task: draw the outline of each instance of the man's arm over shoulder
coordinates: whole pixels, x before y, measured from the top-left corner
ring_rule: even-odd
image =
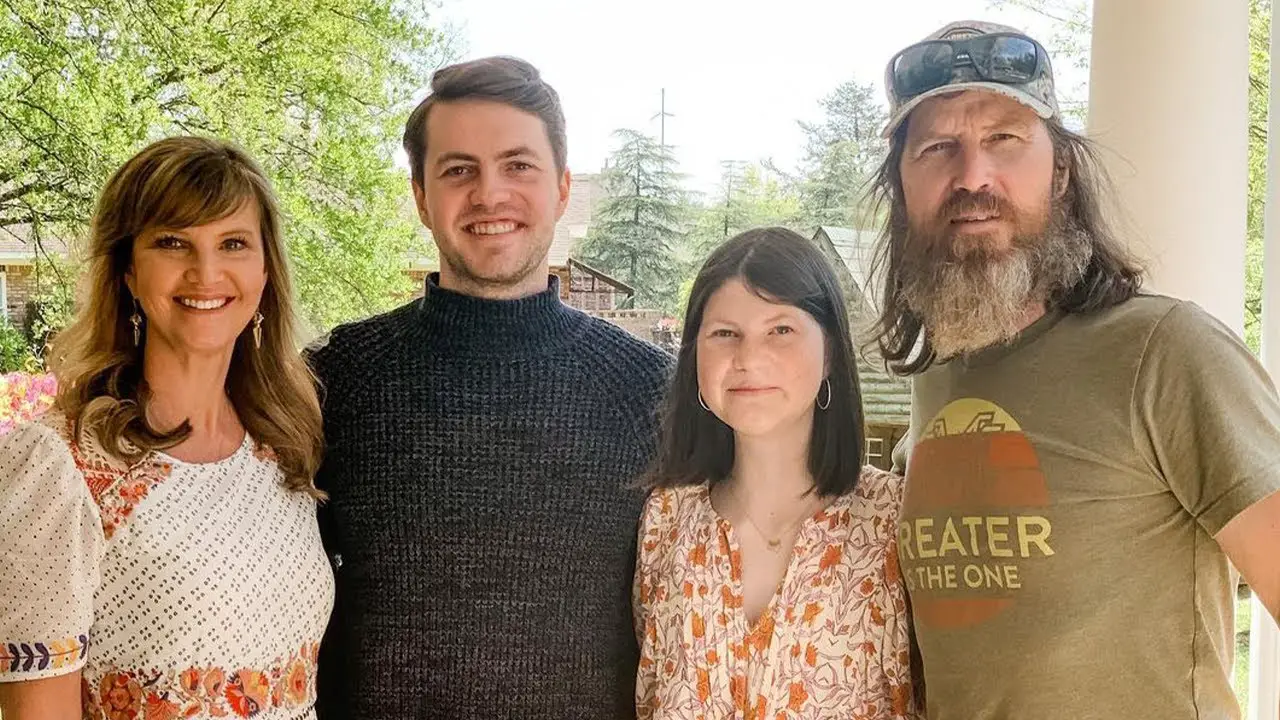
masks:
[[[335,328],[311,343],[304,349],[303,356],[316,377],[324,417],[327,451],[315,480],[317,488],[327,492],[334,491],[341,464],[340,450],[335,453],[333,440],[341,434],[340,429],[355,421],[358,409],[349,402],[385,349],[398,339],[405,325],[406,306],[386,314]],[[340,719],[350,717],[350,689],[352,655],[348,641],[348,590],[342,562],[343,550],[337,510],[332,501],[324,501],[317,507],[317,518],[322,544],[334,570],[336,587],[334,606],[319,652],[316,711],[319,720]]]

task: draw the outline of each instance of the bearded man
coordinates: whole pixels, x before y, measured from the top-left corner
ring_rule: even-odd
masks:
[[[960,21],[895,55],[887,70],[890,153],[878,177],[879,197],[890,212],[878,261],[885,295],[877,328],[879,348],[894,371],[914,377],[912,429],[897,456],[907,471],[907,495],[899,529],[899,557],[910,595],[931,720],[1130,718],[1169,720],[1240,717],[1231,684],[1237,568],[1274,617],[1280,610],[1280,403],[1265,371],[1233,333],[1194,304],[1140,291],[1142,270],[1104,220],[1102,206],[1111,191],[1090,143],[1061,124],[1048,55],[1040,43],[1011,27]]]

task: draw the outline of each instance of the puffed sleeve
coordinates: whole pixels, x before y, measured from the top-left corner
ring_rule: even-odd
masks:
[[[98,509],[63,437],[45,425],[32,422],[0,437],[0,682],[24,681],[63,675],[80,669],[86,660],[105,539]]]

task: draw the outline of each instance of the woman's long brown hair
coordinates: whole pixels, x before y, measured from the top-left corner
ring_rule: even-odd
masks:
[[[74,424],[76,434],[92,431],[105,449],[123,459],[134,459],[149,451],[172,447],[191,435],[188,421],[173,430],[153,429],[145,418],[149,392],[142,370],[145,345],[135,347],[130,320],[134,301],[124,282],[132,261],[133,242],[148,228],[193,228],[232,214],[248,202],[256,203],[260,212],[267,281],[258,311],[263,315],[261,348],[254,347],[251,330],[246,328],[237,339],[224,390],[250,436],[274,451],[289,488],[319,496],[312,481],[321,459],[323,444],[321,413],[313,376],[300,356],[292,286],[280,229],[279,213],[272,189],[258,165],[240,149],[222,141],[196,137],[173,137],[153,143],[124,164],[109,180],[100,196],[92,227],[78,313],[70,326],[53,338],[49,363],[59,382],[57,406]]]

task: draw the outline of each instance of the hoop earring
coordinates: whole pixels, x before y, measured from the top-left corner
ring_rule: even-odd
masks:
[[[264,317],[260,311],[255,313],[253,324],[253,337],[255,349],[260,349],[262,336],[262,324]]]
[[[141,343],[141,326],[143,321],[143,317],[140,312],[140,306],[135,296],[133,300],[134,307],[134,311],[129,320],[132,325],[133,339],[133,346],[138,347]]]
[[[708,406],[699,389],[698,394],[698,399],[699,403],[704,410],[711,413],[711,408]]]
[[[817,407],[822,410],[827,410],[830,406],[832,398],[832,390],[829,378],[824,378],[823,382],[826,390],[826,399],[825,403],[819,400],[817,403]],[[819,398],[821,397],[821,387],[820,389]]]

